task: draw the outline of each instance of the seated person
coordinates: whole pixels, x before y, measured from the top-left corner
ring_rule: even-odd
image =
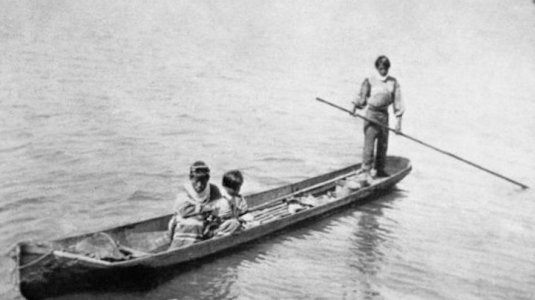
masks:
[[[226,236],[243,229],[243,224],[247,218],[246,214],[248,210],[247,204],[244,198],[240,194],[240,190],[244,180],[241,172],[237,170],[233,170],[225,173],[222,180],[222,198],[214,202],[212,206],[213,206],[215,214],[219,217],[221,223],[213,232],[213,236]]]
[[[170,249],[182,247],[190,245],[203,239],[207,221],[212,213],[212,209],[211,205],[216,201],[221,198],[221,194],[217,186],[209,183],[210,175],[210,170],[206,164],[201,161],[196,161],[190,168],[189,181],[184,184],[187,198],[180,194],[177,198],[175,205],[175,214],[169,222],[169,233],[171,240]]]

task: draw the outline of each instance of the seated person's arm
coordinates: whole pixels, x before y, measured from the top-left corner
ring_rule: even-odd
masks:
[[[246,200],[242,197],[241,196],[237,202],[237,206],[239,213],[239,219],[243,221],[252,221],[254,218],[254,216],[248,212],[248,206]]]
[[[236,206],[240,216],[248,212],[248,206],[246,201],[244,197],[243,196],[239,196],[238,198],[237,196]]]
[[[194,204],[187,201],[186,200],[183,204],[178,207],[177,211],[180,216],[184,218],[186,218],[197,215],[200,213],[200,206]]]

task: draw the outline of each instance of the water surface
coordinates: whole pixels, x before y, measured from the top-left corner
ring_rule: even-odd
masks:
[[[0,239],[0,250],[22,240],[44,240],[100,229],[167,213],[192,161],[203,159],[212,167],[215,182],[226,169],[240,168],[246,176],[245,192],[255,192],[334,170],[359,161],[362,144],[361,122],[313,100],[318,95],[348,107],[362,79],[373,72],[373,61],[378,54],[386,54],[393,60],[392,74],[400,80],[407,107],[404,131],[535,187],[535,85],[535,7],[531,1],[328,1],[161,1],[154,3],[139,1],[0,1]],[[170,276],[151,290],[69,295],[63,299],[281,298],[416,299],[529,299],[535,298],[535,195],[532,190],[522,191],[508,183],[392,135],[389,152],[411,158],[415,170],[389,195],[250,244],[221,258]],[[21,298],[8,282],[12,263],[6,259],[0,260],[0,298]]]

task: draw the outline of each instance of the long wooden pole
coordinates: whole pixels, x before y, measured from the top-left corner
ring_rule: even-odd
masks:
[[[317,97],[316,100],[331,106],[348,113],[352,116],[360,118],[370,122],[376,125],[394,132],[399,135],[429,148],[463,162],[476,168],[481,170],[519,186],[524,189],[528,189],[528,186],[505,176],[493,171],[486,168],[482,166],[467,160],[447,151],[438,148],[402,132],[399,132],[390,127],[386,126],[359,114],[354,113],[351,111],[321,98]]]

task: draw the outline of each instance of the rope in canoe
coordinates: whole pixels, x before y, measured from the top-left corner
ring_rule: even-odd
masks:
[[[17,269],[20,270],[34,265],[43,260],[48,256],[52,254],[53,254],[54,250],[52,249],[51,249],[34,260],[28,263],[21,266],[18,266]]]
[[[20,253],[20,246],[18,245],[25,243],[33,243],[33,241],[28,240],[20,242],[16,243],[15,243],[7,249],[9,250],[3,255],[10,258],[14,260],[17,264],[19,263]],[[20,270],[31,266],[34,265],[53,253],[54,249],[50,248],[52,249],[49,250],[30,262],[20,266],[18,266],[14,269]]]
[[[3,256],[13,259],[15,263],[14,267],[10,268],[9,275],[9,283],[13,284],[13,285],[17,286],[19,285],[19,281],[18,270],[17,265],[19,261],[20,252],[19,243],[15,243],[11,245]]]
[[[20,244],[25,243],[32,243],[32,241],[22,241],[24,242],[14,243],[12,246],[11,245],[3,256],[13,259],[16,265],[9,271],[10,275],[10,279],[9,282],[14,285],[18,286],[20,281],[19,275],[19,271],[26,268],[34,265],[40,262],[53,253],[54,249],[51,249],[30,262],[20,266],[18,265],[20,262]]]
[[[18,286],[20,282],[20,278],[19,271],[26,268],[34,265],[40,262],[53,253],[54,250],[52,249],[26,264],[19,266],[17,265],[20,261],[20,248],[18,243],[17,243],[10,247],[5,256],[13,259],[16,265],[10,270],[10,278],[9,283]]]

